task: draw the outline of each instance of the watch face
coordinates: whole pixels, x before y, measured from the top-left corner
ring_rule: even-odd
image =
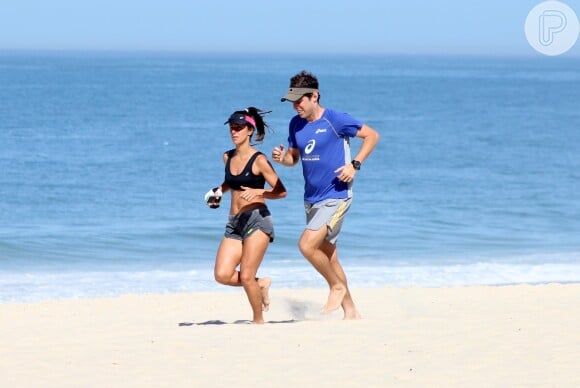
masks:
[[[361,166],[361,163],[358,161],[354,160],[351,162],[353,166],[355,169],[356,170],[360,170]]]

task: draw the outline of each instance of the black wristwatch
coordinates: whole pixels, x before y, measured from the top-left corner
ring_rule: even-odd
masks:
[[[351,162],[352,166],[353,164],[354,169],[358,171],[359,170],[361,169],[361,162],[358,161],[353,159]]]

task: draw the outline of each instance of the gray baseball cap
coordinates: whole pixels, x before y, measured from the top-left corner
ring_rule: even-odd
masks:
[[[318,92],[318,89],[312,88],[297,88],[291,87],[288,92],[286,96],[282,97],[281,102],[288,101],[294,102],[299,100],[304,95],[309,93]]]

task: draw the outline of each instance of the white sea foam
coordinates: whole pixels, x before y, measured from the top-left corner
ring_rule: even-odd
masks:
[[[147,270],[131,272],[119,271],[76,271],[52,273],[43,272],[19,274],[0,272],[0,303],[31,302],[59,299],[79,299],[102,297],[112,297],[126,294],[171,293],[206,291],[227,292],[235,289],[217,284],[213,279],[212,268],[169,270]],[[361,266],[345,265],[351,288],[392,286],[397,287],[409,287],[413,286],[434,287],[490,285],[557,283],[571,283],[580,282],[580,263],[504,263],[478,262],[471,264],[432,265],[369,265]],[[326,286],[322,277],[307,263],[296,262],[279,266],[271,265],[263,265],[259,275],[273,277],[273,287],[294,289],[303,288],[322,288]]]

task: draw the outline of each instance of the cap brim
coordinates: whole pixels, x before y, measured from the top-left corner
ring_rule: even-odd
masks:
[[[292,102],[298,101],[303,95],[298,96],[289,94],[281,98],[281,102],[289,101]]]
[[[236,124],[245,125],[249,123],[244,119],[234,118],[235,119],[231,119],[223,123],[225,124],[223,125],[232,123]]]
[[[286,96],[285,96],[281,98],[281,102],[287,101],[294,102],[298,101],[301,98],[306,94],[317,92],[318,90],[314,88],[290,88]]]

